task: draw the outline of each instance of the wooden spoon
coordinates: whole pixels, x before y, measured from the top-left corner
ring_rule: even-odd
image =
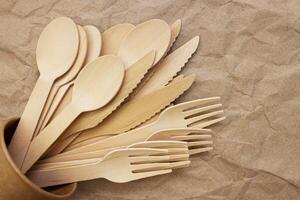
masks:
[[[38,41],[36,52],[37,65],[40,73],[40,75],[29,99],[9,147],[9,151],[17,167],[21,166],[34,133],[37,123],[54,81],[69,70],[76,58],[79,45],[79,40],[78,31],[75,23],[69,18],[65,17],[61,17],[55,19],[45,27]]]
[[[121,44],[128,34],[130,32],[135,28],[135,26],[129,23],[122,23],[124,24],[119,24],[112,27],[103,32],[103,46],[101,51],[101,55],[105,55],[110,54],[117,55],[119,48]]]
[[[81,113],[98,109],[108,104],[117,93],[121,86],[124,78],[125,71],[121,59],[113,55],[106,55],[108,56],[103,56],[88,64],[79,74],[74,83],[74,88],[72,96],[72,101],[31,143],[22,167],[22,172],[26,172],[46,151],[57,139],[63,132]]]
[[[155,60],[154,65],[163,57],[167,50],[169,46],[171,35],[170,27],[165,21],[157,19],[153,19],[148,21],[147,21],[136,26],[136,28],[129,33],[122,43],[118,52],[118,56],[122,59],[126,69],[127,68],[137,61],[147,53],[153,50],[156,52],[156,56]]]
[[[53,101],[55,98],[60,87],[67,83],[71,81],[75,78],[82,68],[85,59],[87,54],[87,36],[85,31],[81,26],[77,25],[78,30],[79,34],[79,40],[80,38],[78,54],[76,59],[70,70],[62,76],[55,81],[49,94],[46,104],[45,104],[41,115],[34,134],[36,136],[44,126],[46,122],[45,123],[45,119],[48,113]]]
[[[139,85],[135,90],[131,98],[137,98],[138,94],[140,97],[140,93],[144,90],[145,85],[147,85],[148,81],[152,79],[153,76],[156,72],[161,66],[161,64],[160,63],[164,62],[165,58],[161,61],[161,62],[156,65],[150,69],[148,73],[147,73],[142,81]],[[181,20],[179,19],[174,22],[174,23],[170,25],[171,33],[171,37],[167,52],[165,53],[168,53],[174,44],[181,30]]]
[[[73,80],[68,83],[60,87],[53,100],[50,108],[49,109],[42,125],[42,129],[41,130],[49,123],[57,109],[58,109],[60,113],[61,111],[67,104],[67,103],[71,102],[72,92],[73,88],[74,80]],[[83,67],[88,63],[94,60],[100,55],[101,47],[101,34],[95,26],[89,25],[83,27],[84,31],[86,32],[87,40],[87,52],[85,56],[84,64],[81,66]],[[77,60],[78,58],[81,62],[82,61],[80,57],[80,51]],[[76,63],[73,65],[76,65],[77,61],[76,59]]]

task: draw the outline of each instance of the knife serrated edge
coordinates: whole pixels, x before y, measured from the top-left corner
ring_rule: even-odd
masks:
[[[153,122],[158,118],[160,114],[163,110],[161,110],[161,111],[157,113],[157,114],[153,116],[149,119],[137,126],[138,127],[143,126],[149,124]],[[181,74],[177,76],[172,79],[168,84],[176,83],[177,82],[183,79],[184,77],[185,76]],[[172,103],[170,104],[165,108],[169,108],[168,107],[173,105]]]
[[[155,66],[155,72],[151,77],[143,86],[135,95],[137,98],[145,95],[163,86],[164,86],[178,74],[186,64],[192,56],[197,49],[199,42],[199,36],[196,36],[177,49],[162,60],[158,65],[159,66]]]
[[[132,67],[128,68],[125,75],[125,79],[121,88],[119,92],[115,98],[106,106],[100,109],[82,114],[73,122],[63,134],[50,149],[47,154],[47,156],[54,155],[58,153],[64,149],[70,142],[72,142],[71,138],[75,139],[76,137],[71,135],[75,134],[79,135],[79,132],[96,126],[100,123],[115,110],[119,107],[122,103],[138,85],[147,72],[152,66],[155,57],[155,53],[156,52],[152,51],[135,63]],[[146,64],[142,61],[147,60]]]
[[[179,19],[174,22],[174,23],[170,25],[171,33],[170,43],[167,52],[166,50],[166,54],[169,53],[170,50],[173,46],[178,37],[181,30],[181,26],[182,24],[180,19]],[[139,85],[132,94],[131,96],[135,96],[141,89],[142,91],[143,86],[148,82],[155,73],[159,64],[162,60],[161,61],[151,68]]]
[[[98,126],[92,129],[87,130],[82,132],[81,136],[75,139],[70,146],[77,143],[85,140],[103,135],[117,134],[125,132],[134,128],[154,116],[166,107],[180,96],[187,90],[190,88],[195,79],[195,75],[193,74],[185,77],[181,80],[179,80],[149,94],[140,98],[129,101],[124,104],[117,110],[108,117]],[[154,99],[158,99],[159,98],[166,98],[163,103],[158,102],[157,105],[152,104],[150,105],[145,105],[145,102],[150,102]],[[133,113],[134,115],[130,114]]]
[[[121,89],[115,98],[106,106],[102,108],[95,111],[84,113],[75,120],[65,133],[68,135],[90,128],[92,128],[96,126],[100,123],[120,105],[138,85],[147,72],[152,66],[153,62],[152,61],[155,56],[155,52],[152,51],[138,61],[131,67],[127,70],[125,79],[123,85]],[[143,63],[144,59],[147,59],[147,64]]]

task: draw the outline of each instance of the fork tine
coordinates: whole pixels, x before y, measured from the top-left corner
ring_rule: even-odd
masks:
[[[149,141],[136,143],[129,146],[129,148],[139,148],[143,147],[150,148],[157,148],[172,147],[183,148],[187,147],[187,146],[186,142],[174,141],[160,141],[156,140],[158,141]]]
[[[209,139],[211,138],[211,135],[189,135],[185,136],[179,136],[173,137],[174,140],[179,141],[183,141],[194,140]]]
[[[185,117],[188,117],[192,115],[198,114],[202,112],[211,110],[213,109],[222,107],[222,104],[214,104],[216,105],[212,105],[203,107],[197,108],[190,110],[184,111]]]
[[[162,162],[179,161],[188,160],[189,156],[189,154],[176,154],[178,155],[173,155],[155,156],[145,156],[133,157],[129,158],[131,163],[132,164],[145,163],[158,162]]]
[[[222,114],[225,112],[222,110],[218,110],[220,111],[217,111],[209,113],[194,117],[187,119],[186,120],[188,125],[190,125],[191,124],[210,117],[217,115]]]
[[[197,148],[189,150],[190,157],[192,155],[193,155],[201,153],[206,152],[213,150],[213,147],[205,147],[201,148]]]
[[[188,142],[188,147],[192,147],[204,145],[210,145],[214,143],[211,141],[197,141],[195,142]]]
[[[187,127],[189,128],[185,128],[167,129],[158,131],[154,133],[150,136],[147,139],[147,141],[167,140],[171,140],[172,137],[177,136],[185,136],[189,134],[194,134],[192,133],[199,134],[203,133],[206,134],[211,134],[212,131],[209,129],[203,129],[193,128]]]
[[[209,98],[199,99],[183,103],[178,104],[173,107],[182,108],[180,109],[185,110],[193,107],[198,106],[202,104],[207,103],[215,102],[220,100],[220,97],[211,97]]]
[[[195,124],[194,124],[190,127],[197,128],[205,128],[209,126],[217,123],[226,119],[226,117],[222,117],[214,119],[199,123]]]
[[[146,171],[153,171],[163,169],[171,169],[171,167],[170,163],[160,163],[156,162],[158,163],[152,163],[136,164],[131,164],[131,169],[133,173],[141,172]]]
[[[153,163],[139,164],[131,165],[131,166],[133,173],[144,172],[149,171],[153,171],[165,169],[172,169],[176,168],[185,167],[189,165],[190,163],[190,161],[177,161],[179,162],[165,163]]]
[[[191,162],[192,161],[188,160],[186,161],[172,162],[171,165],[172,169],[184,168],[189,166]]]
[[[114,150],[108,153],[104,156],[103,160],[116,157],[119,156],[129,156],[127,157],[140,156],[157,155],[169,153],[167,149],[163,149],[147,148],[126,148],[124,149],[120,149]]]
[[[167,174],[172,172],[172,170],[170,169],[166,169],[168,170],[163,170],[155,171],[145,172],[133,173],[132,176],[132,180],[136,180],[144,178],[156,176],[161,175]]]
[[[171,148],[169,149],[168,150],[168,154],[175,154],[184,153],[188,153],[188,148]]]

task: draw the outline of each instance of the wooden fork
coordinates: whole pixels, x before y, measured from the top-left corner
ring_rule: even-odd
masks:
[[[105,154],[109,151],[115,148],[119,148],[129,146],[134,143],[140,142],[149,139],[153,134],[153,133],[163,129],[172,128],[179,128],[186,127],[191,124],[199,120],[207,120],[205,121],[197,124],[192,128],[202,128],[208,125],[213,124],[226,118],[225,117],[221,117],[214,119],[206,119],[210,117],[217,115],[223,112],[217,111],[200,115],[196,115],[202,112],[221,107],[221,104],[215,104],[203,107],[198,107],[201,105],[214,102],[220,99],[215,97],[214,98],[200,99],[172,106],[163,111],[157,121],[147,125],[122,134],[98,141],[93,142],[88,144],[60,154],[52,157],[50,161],[56,161],[69,160],[80,159],[84,156],[98,157]],[[206,151],[211,150],[210,148],[200,149],[196,147],[195,151],[190,151],[191,155],[192,154],[200,153],[202,151]],[[192,137],[188,136],[181,138],[187,140],[191,137],[192,138],[197,139],[196,135]],[[208,132],[201,130],[197,132]],[[192,144],[196,143],[189,143]]]
[[[180,152],[182,153],[186,152],[183,145],[188,145],[188,152],[190,156],[213,150],[212,146],[213,142],[211,139],[212,130],[208,129],[186,128],[179,128],[177,129],[167,129],[158,131],[154,133],[150,136],[143,142],[139,142],[128,146],[128,148],[135,148],[139,147],[150,148],[165,148],[167,147],[176,153]],[[67,164],[72,164],[72,161],[77,160],[84,160],[91,159],[90,162],[97,158],[104,156],[108,152],[121,148],[125,148],[125,146],[113,148],[97,150],[88,152],[70,154],[64,155],[62,154],[40,161],[39,167],[44,165],[40,164],[52,164],[57,166],[59,161],[63,166],[65,161],[67,161]],[[177,143],[179,142],[185,142],[183,143]],[[74,163],[77,164],[77,162]]]
[[[163,140],[156,141],[149,141],[139,142],[126,146],[121,146],[113,148],[110,148],[98,150],[87,152],[77,153],[65,155],[61,154],[42,160],[39,161],[34,167],[34,169],[44,169],[44,168],[70,165],[74,165],[82,162],[86,163],[87,162],[92,162],[96,160],[98,160],[110,152],[118,149],[129,148],[161,148],[168,149],[169,154],[170,153],[177,154],[183,154],[188,155],[188,147],[186,142],[178,141]]]
[[[220,108],[223,104],[216,103],[221,99],[218,97],[210,97],[212,98],[200,99],[196,100],[179,104],[174,106],[170,106],[161,113],[157,120],[151,123],[141,127],[132,130],[122,134],[118,135],[105,139],[99,140],[98,142],[97,138],[88,139],[92,136],[87,136],[88,140],[83,140],[76,144],[74,144],[68,147],[63,154],[79,152],[84,152],[91,151],[104,148],[110,148],[116,146],[124,146],[141,141],[145,141],[150,135],[157,131],[165,129],[184,128],[190,127],[197,128],[204,128],[211,125],[221,121],[225,119],[225,117],[217,117],[224,112],[221,110],[213,111]]]
[[[39,186],[43,187],[63,184],[94,179],[101,178],[107,179],[113,182],[122,183],[140,179],[164,174],[171,173],[173,168],[186,167],[190,165],[190,161],[170,161],[170,156],[166,156],[168,149],[140,148],[130,148],[128,149],[122,149],[113,151],[107,154],[103,159],[92,164],[84,164],[76,166],[60,168],[61,169],[37,170],[33,170],[28,173],[28,177]]]
[[[167,129],[159,131],[153,134],[149,137],[148,136],[147,141],[165,140],[178,141],[182,141],[187,142],[187,144],[189,149],[189,153],[190,157],[192,155],[210,151],[213,149],[212,145],[213,143],[211,139],[213,137],[211,136],[212,132],[210,129],[185,128],[180,128],[178,129]]]

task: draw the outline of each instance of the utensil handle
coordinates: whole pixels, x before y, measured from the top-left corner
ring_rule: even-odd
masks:
[[[71,103],[55,118],[54,118],[52,122],[35,138],[33,140],[30,145],[25,159],[21,169],[24,173],[31,168],[33,164],[37,161],[68,127],[79,115],[81,112],[80,110],[76,108],[76,106]]]
[[[127,146],[134,143],[143,141],[147,139],[150,135],[158,129],[159,129],[159,125],[158,120],[154,121],[154,122],[144,126],[115,136],[95,142],[66,152],[61,154],[64,155],[76,153],[81,153],[86,152],[103,149],[112,148],[123,146]]]
[[[54,80],[50,80],[44,79],[41,76],[37,81],[37,82],[33,90],[28,102],[22,115],[9,147],[9,152],[17,167],[21,167],[23,161],[26,155],[27,150],[33,137],[34,132],[41,113],[44,105],[46,101]]]
[[[51,102],[49,101],[47,101],[48,105],[47,103],[46,106],[43,111],[43,115],[41,117],[39,121],[39,123],[36,129],[36,131],[37,135],[40,131],[46,127],[53,115],[68,89],[69,89],[72,83],[73,82],[70,82],[58,88],[52,88],[53,92],[56,89],[54,97],[53,95],[52,98]],[[50,101],[51,92],[48,98]]]
[[[103,168],[101,163],[97,162],[90,164],[84,164],[67,167],[51,169],[47,170],[36,170],[30,171],[27,175],[27,177],[37,185],[41,187],[45,187],[50,186],[59,185],[76,182],[88,180],[105,177],[106,172],[107,168]]]
[[[55,82],[52,86],[52,87],[48,95],[48,97],[44,105],[38,121],[34,132],[34,137],[36,137],[41,130],[42,127],[41,126],[44,120],[46,115],[48,112],[48,111],[59,88],[59,87]]]

